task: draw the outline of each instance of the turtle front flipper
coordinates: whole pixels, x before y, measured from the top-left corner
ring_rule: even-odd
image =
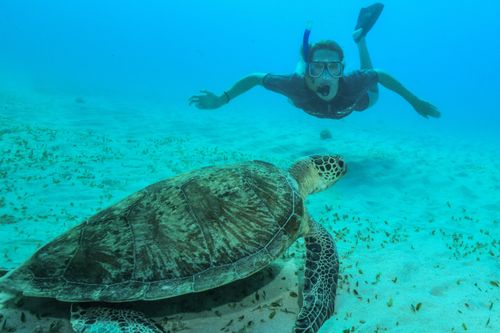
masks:
[[[151,320],[146,317],[143,313],[133,310],[112,308],[97,306],[99,307],[82,307],[72,303],[71,310],[71,324],[74,331],[78,333],[127,333],[131,332],[144,333],[164,333],[164,331]]]
[[[311,220],[311,228],[309,233],[305,237],[307,251],[303,293],[303,304],[296,321],[294,329],[294,333],[316,333],[322,325],[333,313],[334,309],[339,269],[339,262],[335,244],[332,237],[323,226]]]

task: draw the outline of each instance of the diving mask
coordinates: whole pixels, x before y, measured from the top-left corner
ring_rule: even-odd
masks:
[[[343,73],[344,66],[342,62],[310,62],[308,65],[308,73],[310,77],[316,78],[320,77],[324,72],[325,68],[332,77],[341,77]]]

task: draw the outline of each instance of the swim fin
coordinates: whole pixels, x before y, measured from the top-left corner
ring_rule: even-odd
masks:
[[[355,39],[355,42],[359,42],[359,40],[365,36],[371,29],[375,23],[382,12],[384,5],[381,3],[376,3],[371,5],[360,10],[356,26],[355,25],[355,30],[362,28],[360,35]]]

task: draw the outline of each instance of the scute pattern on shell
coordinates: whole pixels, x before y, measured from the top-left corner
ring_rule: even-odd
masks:
[[[2,279],[0,286],[22,291],[27,296],[53,297],[65,301],[109,301],[113,302],[160,299],[213,288],[247,276],[262,269],[284,252],[293,241],[300,235],[304,212],[303,201],[285,173],[269,163],[256,161],[227,166],[204,168],[155,183],[104,210],[55,239],[37,252],[23,265]]]

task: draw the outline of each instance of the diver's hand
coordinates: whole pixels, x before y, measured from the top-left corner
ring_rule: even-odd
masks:
[[[207,90],[201,90],[201,95],[194,95],[189,98],[189,105],[194,104],[197,108],[202,109],[214,109],[218,108],[226,103],[225,97],[224,95],[220,97],[211,92]]]
[[[439,118],[442,114],[438,111],[437,107],[426,101],[419,99],[418,99],[412,103],[412,105],[417,112],[418,113],[422,116],[426,118],[430,116],[435,118]]]

